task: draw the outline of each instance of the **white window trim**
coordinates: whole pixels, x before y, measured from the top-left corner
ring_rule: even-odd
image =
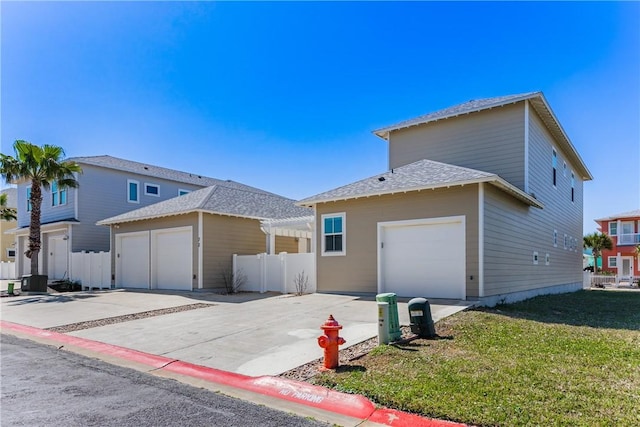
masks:
[[[346,212],[337,212],[335,213],[330,213],[321,215],[321,256],[346,256]],[[338,251],[325,252],[325,232],[324,228],[325,218],[334,218],[337,217],[342,217],[342,251],[338,252]]]
[[[537,251],[535,251],[534,250],[532,260],[533,258],[533,263],[534,265],[538,265],[539,261],[539,256]]]
[[[564,249],[567,249],[567,239],[568,237],[565,233],[564,235],[564,239],[563,241]]]
[[[558,161],[558,156],[556,148],[552,148],[552,173],[555,174],[555,180],[553,180],[553,175],[552,178],[552,183],[554,188],[557,188],[558,173],[557,169]]]
[[[556,247],[557,247],[558,232],[555,228],[553,231],[553,246]]]
[[[571,199],[572,203],[575,203],[575,174],[573,170],[571,172]]]
[[[6,254],[7,258],[15,258],[15,256],[17,252],[15,248],[6,248]],[[13,253],[13,255],[10,254],[11,250]]]
[[[134,203],[139,204],[140,202],[140,185],[139,181],[135,180],[128,179],[127,182],[126,193],[127,191],[127,202],[130,203]],[[131,184],[135,182],[137,191],[136,197],[136,200],[131,200],[130,184]]]
[[[52,198],[51,205],[52,207],[65,206],[67,203],[68,197],[67,188],[61,188],[57,182],[55,182],[56,188],[57,191],[53,192],[53,184],[52,182],[51,192]],[[61,201],[61,195],[63,192],[66,194],[65,201],[63,204]]]
[[[179,188],[177,191],[178,196],[186,195],[187,194],[191,192],[191,190],[183,189]]]
[[[617,268],[617,256],[609,256],[607,262],[609,268]],[[612,264],[612,260],[614,261]]]
[[[615,221],[610,221],[608,224],[608,228],[609,236],[617,236],[618,231],[617,228],[617,222]],[[616,228],[616,233],[612,233],[611,228],[612,224],[615,224]]]
[[[563,161],[563,176],[566,177],[567,175],[567,165],[566,161]]]
[[[550,255],[551,254],[547,253],[545,255],[545,265],[550,265]]]
[[[152,183],[149,183],[145,182],[144,185],[144,195],[155,197],[160,197],[160,185]],[[158,191],[157,194],[151,193],[150,194],[147,190],[147,187],[156,187]]]

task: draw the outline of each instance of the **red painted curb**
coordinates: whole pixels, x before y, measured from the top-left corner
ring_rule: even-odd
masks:
[[[0,328],[36,337],[45,338],[63,344],[71,345],[145,365],[157,369],[249,391],[317,408],[342,415],[395,427],[462,427],[467,425],[452,422],[426,418],[413,414],[385,408],[376,409],[373,403],[362,395],[356,395],[339,392],[323,387],[278,377],[269,376],[253,377],[198,365],[178,360],[146,353],[114,345],[0,320]]]
[[[390,409],[381,408],[375,411],[368,419],[369,421],[393,427],[467,427],[467,425],[448,421],[426,418],[413,414]]]
[[[71,345],[104,354],[117,357],[158,369],[174,361],[174,359],[154,355],[127,348],[64,334],[60,333],[0,320],[0,329],[5,329],[33,336],[52,340],[62,344]]]

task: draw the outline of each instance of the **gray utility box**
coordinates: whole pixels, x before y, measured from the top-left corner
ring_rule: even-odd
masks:
[[[410,319],[410,328],[413,333],[425,338],[431,338],[437,336],[428,300],[424,298],[413,298],[408,303],[408,307]]]

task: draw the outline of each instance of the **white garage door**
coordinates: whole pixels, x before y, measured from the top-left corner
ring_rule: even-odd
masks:
[[[404,221],[379,223],[378,245],[379,257],[379,287],[381,292],[393,292],[402,297],[421,297],[432,298],[465,299],[465,232],[464,217],[449,217],[444,218]]]
[[[193,252],[192,241],[192,227],[181,227],[179,228],[165,229],[152,231],[152,286],[153,289],[179,290],[192,290],[192,256]]]
[[[150,270],[149,257],[149,231],[116,234],[116,287],[131,288],[138,288],[149,289],[149,274]]]

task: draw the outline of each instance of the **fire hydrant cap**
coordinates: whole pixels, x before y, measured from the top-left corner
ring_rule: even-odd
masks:
[[[321,329],[342,329],[342,326],[336,321],[332,315],[329,316],[329,317],[321,327]]]

